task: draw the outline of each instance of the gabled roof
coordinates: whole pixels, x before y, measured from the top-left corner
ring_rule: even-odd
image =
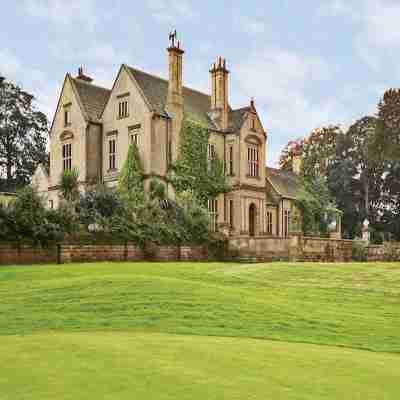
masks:
[[[240,129],[242,126],[246,118],[247,113],[251,112],[251,106],[247,106],[242,108],[230,111],[230,115],[229,124],[232,130],[236,131]]]
[[[100,122],[100,117],[103,110],[107,102],[111,92],[110,90],[93,84],[80,79],[71,77],[71,81],[75,88],[81,102],[86,119],[91,122]]]
[[[166,115],[166,107],[168,91],[168,80],[158,77],[132,67],[128,67],[129,70],[138,84],[146,98],[149,102],[154,111],[161,115]],[[204,124],[214,126],[208,115],[211,101],[210,96],[199,91],[183,86],[184,109],[189,118]]]
[[[138,84],[144,95],[154,110],[161,115],[166,115],[166,107],[168,91],[168,80],[156,76],[128,66],[130,72]],[[211,100],[211,96],[196,90],[183,86],[182,93],[183,91],[184,109],[186,114],[189,118],[206,125],[212,129],[218,129],[209,116]],[[229,122],[229,126],[232,131],[236,131],[240,129],[245,119],[246,113],[252,110],[250,106],[234,110],[230,109]]]
[[[279,196],[286,198],[295,199],[297,195],[298,187],[298,176],[292,172],[274,168],[266,167],[266,178],[270,183]]]

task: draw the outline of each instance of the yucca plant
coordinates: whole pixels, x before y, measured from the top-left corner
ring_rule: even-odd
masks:
[[[60,179],[60,189],[61,195],[67,202],[72,203],[76,202],[79,198],[79,171],[75,167],[71,169],[67,169],[62,172]]]

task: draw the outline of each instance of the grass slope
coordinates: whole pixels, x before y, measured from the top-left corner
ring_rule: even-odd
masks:
[[[0,268],[0,351],[2,363],[0,378],[0,399],[87,399],[108,398],[191,399],[204,398],[263,399],[268,398],[291,399],[334,399],[338,398],[367,399],[397,399],[400,395],[400,353],[400,341],[400,264],[277,264],[247,265],[214,263],[202,264],[99,263],[83,265]],[[249,338],[273,339],[275,341],[255,340]]]
[[[381,399],[397,399],[399,394],[398,383],[400,372],[399,356],[395,355],[319,346],[255,340],[243,338],[222,338],[195,336],[180,336],[168,334],[148,334],[116,332],[109,333],[81,333],[39,334],[25,337],[9,336],[3,337],[0,346],[3,367],[0,382],[4,399],[11,400],[62,399],[80,400],[95,399],[158,399],[162,400],[233,399],[347,399],[358,400]]]

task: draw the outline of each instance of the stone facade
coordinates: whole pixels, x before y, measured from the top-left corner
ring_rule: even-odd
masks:
[[[129,146],[133,141],[137,144],[146,176],[145,189],[151,177],[157,177],[165,181],[169,194],[173,196],[173,190],[165,179],[172,161],[176,159],[179,153],[180,132],[184,116],[207,126],[210,132],[209,146],[210,154],[215,154],[224,161],[226,173],[232,186],[231,192],[210,200],[210,210],[214,219],[213,226],[228,225],[230,236],[289,236],[289,220],[293,214],[293,197],[276,192],[268,176],[269,170],[265,168],[267,149],[267,133],[262,124],[252,99],[248,106],[233,110],[229,103],[229,73],[225,60],[220,57],[210,70],[210,95],[183,86],[184,51],[173,36],[168,51],[169,79],[165,80],[126,65],[122,65],[111,89],[102,88],[93,84],[91,79],[80,68],[78,76],[66,75],[50,133],[50,173],[39,167],[32,181],[41,192],[47,195],[49,207],[57,207],[59,200],[58,184],[62,170],[76,167],[79,171],[80,190],[84,191],[92,183],[101,181],[112,187],[116,185],[120,171],[126,158]],[[289,209],[291,214],[284,214]]]

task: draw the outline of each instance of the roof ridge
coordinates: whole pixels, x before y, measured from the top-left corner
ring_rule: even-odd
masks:
[[[111,89],[109,89],[105,87],[93,84],[94,83],[90,83],[75,77],[71,77],[73,76],[70,77],[75,81],[73,82],[77,82],[81,84],[87,85],[87,86],[96,88],[104,90],[111,92]]]
[[[127,65],[130,69],[146,75],[164,82],[167,83],[168,83],[168,79],[163,78],[154,74],[150,73],[138,68]],[[189,90],[193,92],[195,92],[204,96],[211,97],[211,96],[197,89],[196,89],[183,85],[182,87],[187,90]]]
[[[252,107],[250,106],[244,106],[236,109],[232,109],[232,111],[240,111],[245,109],[249,109]]]

